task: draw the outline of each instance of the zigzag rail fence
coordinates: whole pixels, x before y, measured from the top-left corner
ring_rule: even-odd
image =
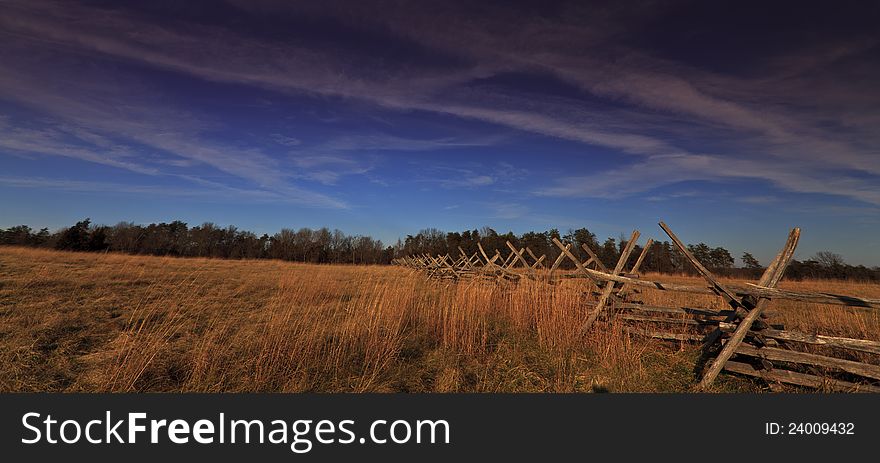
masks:
[[[609,271],[589,246],[581,245],[589,258],[582,262],[572,251],[573,244],[552,240],[562,253],[549,266],[545,255],[538,257],[527,247],[517,248],[509,242],[507,258],[497,249],[490,258],[480,242],[477,252],[469,255],[459,247],[459,256],[422,254],[395,259],[395,264],[423,272],[430,278],[447,280],[474,279],[516,282],[524,278],[552,285],[566,278],[588,278],[599,287],[583,303],[592,309],[580,329],[587,332],[598,321],[620,320],[631,335],[702,344],[699,390],[708,390],[720,373],[727,372],[761,379],[772,387],[779,383],[818,389],[851,392],[880,392],[880,341],[858,339],[785,330],[783,325],[770,323],[770,315],[765,310],[770,300],[786,300],[875,310],[880,308],[880,300],[819,292],[788,291],[776,288],[794,255],[800,235],[800,228],[792,229],[784,246],[764,272],[758,283],[742,285],[723,283],[691,253],[665,223],[660,224],[677,249],[705,280],[706,285],[698,286],[642,279],[638,272],[653,242],[649,239],[631,269],[625,269],[640,235],[638,231],[633,232],[614,268]],[[672,307],[648,305],[634,298],[641,289],[715,295],[723,300],[725,309],[697,307]],[[560,267],[566,259],[574,263],[575,273],[561,271]],[[824,352],[820,354],[804,351],[805,346]]]

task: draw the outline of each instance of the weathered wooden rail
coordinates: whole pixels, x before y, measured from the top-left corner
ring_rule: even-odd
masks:
[[[724,283],[696,259],[665,223],[660,222],[660,227],[706,282],[702,287],[641,279],[639,269],[651,247],[650,239],[631,269],[626,268],[640,235],[638,231],[633,232],[614,268],[609,270],[588,245],[581,246],[589,258],[583,262],[572,252],[573,244],[552,240],[561,253],[548,268],[545,256],[537,256],[528,246],[518,249],[508,241],[506,257],[496,249],[491,258],[480,243],[477,252],[469,255],[459,248],[459,257],[422,255],[405,257],[395,260],[396,264],[423,272],[431,278],[451,280],[470,278],[515,282],[525,278],[549,284],[568,278],[589,278],[598,288],[585,303],[591,308],[581,327],[582,332],[590,330],[597,321],[620,321],[627,333],[664,340],[702,344],[704,365],[698,388],[709,389],[718,375],[725,372],[758,378],[772,386],[781,383],[826,390],[880,392],[880,341],[785,331],[782,325],[768,323],[772,316],[765,311],[771,299],[874,309],[880,308],[880,300],[828,293],[782,290],[777,287],[794,255],[800,235],[800,229],[793,229],[781,251],[767,268],[757,284],[736,285]],[[633,299],[640,289],[714,295],[724,302],[726,309],[691,307],[666,307],[646,305]],[[574,263],[574,272],[562,273],[559,268],[566,259]]]

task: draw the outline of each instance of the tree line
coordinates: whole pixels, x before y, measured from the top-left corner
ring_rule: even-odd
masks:
[[[221,227],[209,222],[192,227],[181,221],[144,225],[122,222],[112,226],[95,225],[86,219],[51,233],[46,227],[36,231],[25,224],[0,230],[0,245],[26,246],[76,251],[111,252],[148,255],[237,259],[277,259],[309,263],[388,264],[396,257],[424,254],[460,256],[459,247],[470,256],[478,251],[477,242],[492,256],[497,249],[505,256],[509,255],[508,241],[518,248],[529,247],[537,256],[546,255],[548,266],[561,254],[553,239],[574,244],[571,251],[583,261],[588,258],[581,245],[589,246],[606,267],[613,268],[627,244],[626,236],[601,240],[586,228],[570,230],[563,234],[557,229],[540,232],[532,231],[517,235],[511,232],[500,234],[490,227],[459,232],[444,232],[430,227],[389,246],[369,236],[347,235],[340,230],[302,228],[295,230],[286,228],[273,235],[259,235],[233,226]],[[792,261],[786,273],[788,279],[833,278],[880,281],[880,267],[853,266],[845,263],[840,255],[825,251],[803,261]],[[719,275],[746,278],[758,278],[764,270],[762,265],[750,252],[744,252],[740,258],[742,265],[736,267],[734,257],[723,247],[699,243],[687,245],[690,252],[707,267]],[[653,243],[641,266],[641,272],[696,274],[691,265],[672,243],[666,241]],[[636,244],[626,267],[631,268],[644,248]],[[566,258],[561,267],[571,270],[575,265]]]
[[[384,246],[382,242],[367,236],[350,236],[338,230],[302,228],[298,230],[284,229],[271,236],[267,234],[259,235],[233,226],[223,227],[208,223],[192,227],[181,221],[154,223],[145,226],[124,222],[111,226],[93,225],[88,218],[51,234],[47,228],[36,231],[25,225],[16,226],[5,230],[0,229],[0,244],[49,248],[61,250],[98,252],[105,251],[147,255],[236,259],[271,259],[315,263],[389,264],[396,254],[394,248]]]

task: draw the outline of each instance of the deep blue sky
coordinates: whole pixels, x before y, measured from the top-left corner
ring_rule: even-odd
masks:
[[[748,249],[766,263],[794,225],[803,228],[799,259],[824,249],[841,253],[850,263],[880,265],[880,16],[877,2],[836,2],[814,7],[804,3],[765,2],[749,8],[744,2],[638,2],[626,4],[471,2],[293,2],[258,0],[125,2],[66,2],[4,0],[0,2],[0,228],[18,224],[57,228],[88,216],[98,223],[183,220],[193,225],[206,221],[270,233],[285,227],[330,227],[391,241],[429,226],[452,231],[489,225],[503,232],[587,227],[603,238],[641,229],[644,235],[663,238],[656,222],[664,219],[685,241],[724,245],[737,256]]]

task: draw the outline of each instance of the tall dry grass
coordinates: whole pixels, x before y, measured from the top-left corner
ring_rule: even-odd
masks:
[[[566,280],[555,286],[530,281],[496,284],[474,281],[451,283],[428,281],[422,275],[397,267],[322,266],[269,261],[231,261],[69,253],[17,248],[0,248],[0,391],[245,391],[396,392],[683,391],[693,387],[695,348],[632,337],[618,323],[600,324],[585,334],[579,329],[589,310],[584,302],[596,288],[586,280]],[[878,320],[875,313],[834,307],[787,305],[776,310],[786,325],[800,330],[878,339]],[[717,298],[647,290],[639,295],[647,304],[718,307]],[[872,297],[880,295],[878,286],[834,281],[831,288],[818,282],[785,283],[786,288],[819,289]],[[731,380],[722,383],[726,389],[755,390],[754,382]]]

